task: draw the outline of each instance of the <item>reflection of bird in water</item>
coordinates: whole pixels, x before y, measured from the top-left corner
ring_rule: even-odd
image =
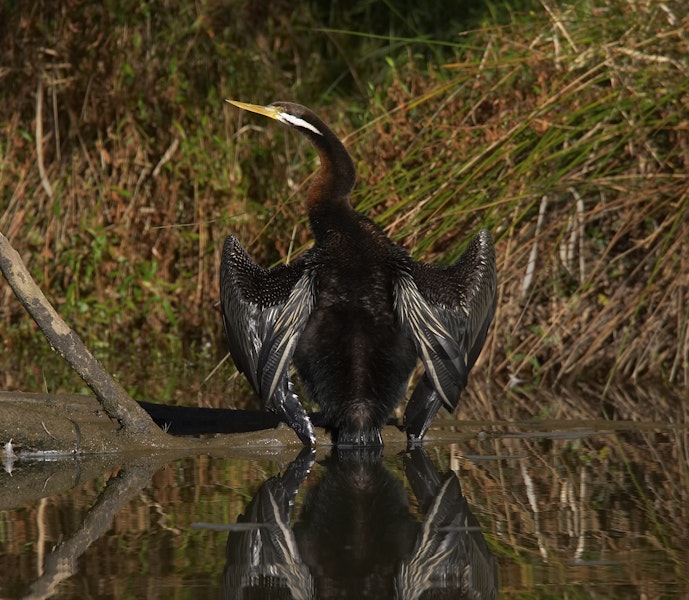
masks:
[[[442,404],[452,412],[483,345],[496,308],[496,275],[494,251],[489,231],[481,229],[454,266],[437,266],[414,262],[405,249],[393,243],[375,223],[353,209],[348,199],[355,182],[354,164],[343,144],[319,118],[301,105],[279,102],[265,107],[230,101],[238,107],[273,118],[306,135],[319,153],[321,168],[307,194],[307,210],[316,244],[295,262],[268,270],[257,265],[234,236],[228,236],[224,245],[220,276],[222,314],[230,350],[238,369],[245,374],[268,408],[293,428],[305,445],[315,444],[313,425],[292,388],[287,369],[293,359],[309,398],[318,403],[335,442],[340,445],[382,444],[380,429],[401,400],[418,357],[426,370],[411,398],[405,413],[405,428],[410,441],[421,439]]]
[[[382,461],[382,449],[370,447],[362,449],[334,449],[328,459],[319,463],[322,475],[310,484],[298,519],[292,527],[303,561],[314,575],[318,598],[393,598],[396,569],[413,547],[419,528],[418,519],[410,510],[408,494],[400,477],[392,473]]]
[[[422,447],[416,447],[405,458],[405,475],[425,517],[414,547],[400,564],[395,579],[395,598],[400,600],[422,598],[426,599],[455,598],[490,600],[497,598],[498,592],[497,564],[489,549],[480,529],[480,525],[462,492],[459,478],[451,471],[441,476]]]
[[[290,514],[294,499],[300,487],[309,474],[315,459],[315,451],[304,448],[296,459],[288,466],[283,475],[271,478],[260,487],[228,537],[226,552],[227,561],[223,581],[223,598],[229,600],[259,597],[282,598],[296,600],[307,600],[315,596],[313,577],[302,560],[290,523]]]
[[[402,481],[383,465],[381,448],[336,449],[327,460],[319,462],[320,474],[306,489],[296,523],[291,525],[291,507],[313,464],[314,454],[305,449],[282,475],[271,478],[261,486],[228,536],[222,596],[227,599],[242,598],[394,598],[398,600],[424,598],[493,599],[497,597],[498,586],[496,565],[454,473],[440,474],[422,447],[414,447],[404,458],[404,472],[423,515],[422,523],[410,510],[408,491]]]

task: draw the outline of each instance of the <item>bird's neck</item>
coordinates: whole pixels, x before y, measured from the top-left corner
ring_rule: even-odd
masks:
[[[320,161],[320,169],[308,191],[307,200],[307,208],[310,214],[314,211],[318,212],[329,207],[349,205],[349,196],[355,184],[356,176],[353,162],[345,147],[340,141],[330,130],[326,129],[323,135],[317,135],[309,136],[319,155]]]
[[[317,244],[324,244],[328,245],[332,240],[334,235],[336,237],[344,236],[348,237],[356,226],[361,217],[353,208],[346,197],[339,201],[332,199],[329,201],[321,201],[310,207],[308,212],[310,225]]]

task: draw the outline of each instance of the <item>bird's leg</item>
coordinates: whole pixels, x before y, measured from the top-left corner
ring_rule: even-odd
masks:
[[[299,438],[306,447],[313,447],[316,443],[316,437],[314,429],[310,419],[290,385],[285,388],[278,388],[267,403],[267,408],[277,414],[279,418],[293,429]]]
[[[407,434],[408,442],[411,444],[419,443],[422,439],[442,404],[442,400],[439,394],[434,389],[426,375],[424,375],[417,385],[409,401],[404,414],[403,428]]]

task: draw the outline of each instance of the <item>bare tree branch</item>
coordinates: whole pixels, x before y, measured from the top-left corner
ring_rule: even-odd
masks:
[[[17,253],[4,235],[0,232],[0,269],[20,301],[46,337],[52,348],[68,362],[95,394],[107,414],[121,424],[125,433],[136,435],[146,435],[153,444],[167,437],[154,423],[136,401],[130,398],[122,386],[108,374],[98,360],[92,355],[78,336],[63,320],[48,301],[31,276]]]

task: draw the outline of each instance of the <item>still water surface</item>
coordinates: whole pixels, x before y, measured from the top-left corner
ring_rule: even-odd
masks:
[[[1,598],[559,598],[689,598],[689,479],[687,463],[687,430],[653,425],[604,430],[601,425],[568,423],[566,429],[551,426],[547,432],[512,426],[506,431],[479,429],[452,443],[428,443],[421,449],[386,447],[384,452],[299,450],[238,455],[98,457],[51,461],[20,460],[5,466],[0,481],[0,593]]]

